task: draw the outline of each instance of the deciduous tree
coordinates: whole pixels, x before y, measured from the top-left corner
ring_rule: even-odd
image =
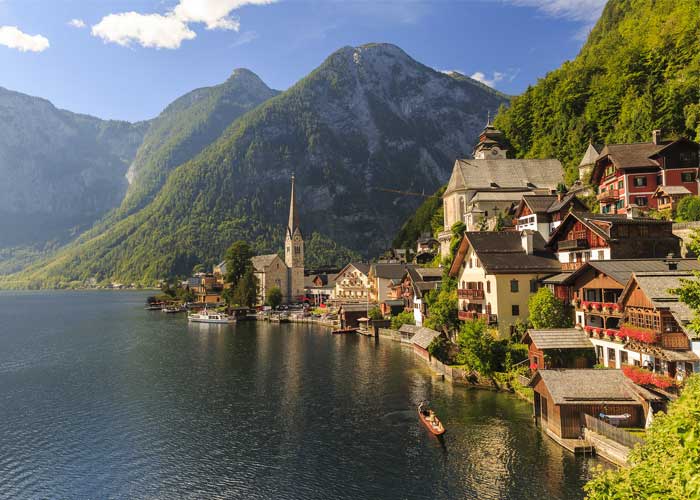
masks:
[[[533,328],[539,329],[562,328],[570,327],[572,323],[572,319],[568,313],[564,302],[555,297],[551,290],[547,287],[543,287],[530,297],[528,302],[529,314],[529,320]]]

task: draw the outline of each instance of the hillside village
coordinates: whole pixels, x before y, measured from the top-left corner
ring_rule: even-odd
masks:
[[[305,305],[292,314],[298,320],[308,317],[369,334],[382,328],[409,343],[414,336],[416,349],[427,361],[449,366],[449,351],[457,349],[459,333],[466,323],[480,324],[495,339],[527,346],[515,383],[532,389],[533,412],[546,433],[574,452],[587,450],[591,441],[580,434],[579,416],[582,411],[602,420],[590,425],[646,428],[656,412],[674,398],[690,374],[700,371],[700,335],[692,328],[693,310],[671,292],[700,270],[700,262],[689,255],[671,220],[650,216],[650,210],[673,210],[682,198],[698,194],[698,144],[686,139],[666,140],[655,130],[649,143],[588,147],[581,160],[579,180],[567,191],[560,161],[509,159],[504,135],[489,123],[484,129],[470,159],[457,159],[443,196],[444,222],[442,232],[424,234],[411,249],[393,249],[375,262],[350,262],[340,270],[304,269],[304,242],[293,176],[283,258],[277,254],[254,256],[251,261],[258,284],[256,304],[263,310],[272,289],[280,290],[282,308]],[[227,285],[225,260],[210,273],[201,273],[185,282],[201,304],[221,304]],[[529,307],[544,288],[565,311],[565,321],[554,329],[533,328]],[[442,324],[430,314],[439,293],[449,291],[454,324]],[[611,451],[612,460],[624,462],[624,454]]]

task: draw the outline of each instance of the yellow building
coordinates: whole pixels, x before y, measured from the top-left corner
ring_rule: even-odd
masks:
[[[466,321],[480,318],[492,325],[497,325],[500,336],[505,337],[511,335],[514,324],[526,321],[529,315],[528,302],[530,295],[537,291],[541,279],[560,272],[561,265],[555,255],[545,248],[545,241],[539,233],[529,230],[519,232],[466,232],[461,242],[449,274],[458,280],[458,289],[459,319]]]

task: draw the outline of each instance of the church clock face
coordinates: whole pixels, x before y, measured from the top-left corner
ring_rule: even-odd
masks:
[[[498,156],[500,153],[500,149],[497,147],[493,147],[490,152],[492,156]]]

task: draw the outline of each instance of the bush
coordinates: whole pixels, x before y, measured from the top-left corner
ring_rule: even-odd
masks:
[[[555,297],[552,291],[546,287],[542,287],[534,295],[530,296],[528,303],[529,313],[529,319],[534,329],[566,328],[571,326],[572,320],[566,309],[565,303]]]
[[[408,311],[404,311],[391,318],[391,329],[398,330],[405,324],[415,325],[415,320],[412,312]]]
[[[277,308],[281,304],[283,296],[281,291],[279,287],[272,287],[267,293],[266,300],[268,305],[272,307],[273,309]]]
[[[370,309],[368,313],[368,317],[373,320],[381,320],[383,319],[383,315],[380,308],[376,306],[371,309]]]
[[[676,210],[677,219],[680,221],[700,221],[700,197],[696,196],[686,196],[679,201]]]

